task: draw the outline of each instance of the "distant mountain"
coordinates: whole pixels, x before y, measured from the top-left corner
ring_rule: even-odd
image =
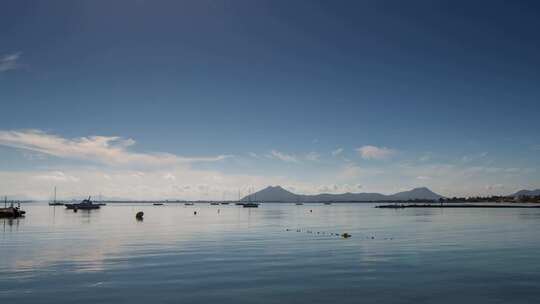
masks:
[[[242,198],[241,201],[254,201],[277,202],[295,202],[299,201],[304,202],[320,202],[324,201],[337,202],[366,201],[381,201],[404,200],[424,199],[429,200],[437,200],[443,196],[441,196],[424,187],[420,188],[416,188],[409,191],[400,192],[392,195],[385,195],[378,193],[354,193],[332,194],[327,193],[314,195],[302,195],[296,194],[284,189],[280,186],[270,186],[255,193]]]
[[[241,199],[241,201],[277,201],[290,202],[299,200],[299,196],[291,192],[284,189],[280,186],[270,186],[257,192],[247,196]]]
[[[510,195],[511,196],[515,196],[513,197],[520,196],[540,196],[540,189],[535,189],[537,190],[521,190],[515,193]]]
[[[411,190],[407,191],[400,192],[389,196],[391,200],[405,200],[422,199],[437,200],[441,198],[442,196],[438,194],[433,192],[429,189],[425,187],[421,187],[419,188],[415,188]]]

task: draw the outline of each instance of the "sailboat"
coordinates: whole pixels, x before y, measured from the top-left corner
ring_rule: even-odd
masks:
[[[245,208],[257,208],[259,207],[259,203],[253,202],[251,202],[251,188],[250,190],[250,194],[248,195],[249,201],[248,203],[244,203],[243,206]]]
[[[65,204],[61,202],[58,202],[56,199],[56,187],[54,187],[54,200],[51,202],[49,202],[49,206],[62,206]]]

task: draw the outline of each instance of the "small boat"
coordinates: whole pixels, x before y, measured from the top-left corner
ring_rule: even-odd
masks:
[[[58,202],[56,199],[56,187],[54,187],[54,200],[51,202],[49,202],[49,206],[62,206],[65,204],[62,202]]]
[[[324,205],[331,205],[333,203],[327,202],[325,202]]]
[[[90,198],[84,200],[80,203],[70,204],[65,204],[65,207],[68,209],[79,210],[77,209],[84,210],[100,209],[100,204],[95,204],[91,201],[91,197],[88,197]]]
[[[15,218],[22,217],[24,216],[26,212],[24,210],[20,209],[20,204],[19,202],[17,207],[15,207],[13,202],[11,202],[9,207],[7,207],[7,197],[5,197],[4,202],[5,208],[0,208],[0,218]]]
[[[184,204],[184,205],[188,206],[192,206],[195,204],[192,202],[187,202],[185,203]]]
[[[242,204],[244,208],[258,208],[259,206],[259,204],[257,203],[247,202],[249,203],[244,203]]]
[[[238,206],[242,206],[246,203],[241,202],[237,202],[237,203],[234,204]]]
[[[157,202],[152,204],[155,206],[161,206],[165,204]]]
[[[18,207],[9,207],[7,208],[0,208],[0,218],[6,217],[9,218],[15,218],[24,216],[26,212]]]

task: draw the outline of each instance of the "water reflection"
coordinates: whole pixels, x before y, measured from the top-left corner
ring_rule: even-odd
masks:
[[[426,288],[438,295],[445,293],[448,303],[457,302],[464,295],[473,296],[478,287],[486,288],[488,283],[501,289],[527,278],[539,293],[540,271],[540,258],[535,254],[540,248],[537,236],[540,212],[533,210],[457,210],[410,209],[401,211],[376,209],[371,205],[335,204],[330,206],[309,204],[303,206],[262,204],[258,209],[245,209],[237,206],[179,205],[154,206],[129,204],[109,205],[98,210],[73,212],[36,204],[27,207],[27,217],[23,219],[0,219],[5,228],[0,241],[0,300],[22,300],[14,296],[29,291],[21,302],[35,302],[47,297],[48,302],[68,302],[74,292],[81,301],[91,303],[104,299],[121,303],[129,293],[130,302],[158,301],[173,298],[181,302],[214,302],[250,303],[262,299],[276,304],[283,301],[319,303],[334,301],[353,303],[369,294],[372,303],[395,303],[411,294],[424,294],[426,301],[435,302],[441,299],[426,294]],[[352,234],[349,239],[328,236],[328,232]],[[494,269],[500,274],[497,281],[487,279]],[[458,283],[465,275],[474,289]],[[144,221],[136,221],[135,214],[140,211],[144,212]],[[386,297],[388,286],[392,286],[393,297]],[[102,288],[103,294],[95,295],[94,288]]]
[[[3,228],[3,232],[9,231],[10,232],[14,231],[12,226],[16,225],[14,226],[15,230],[18,230],[20,221],[24,219],[25,218],[0,218],[0,220],[2,223]],[[8,230],[5,229],[10,229]]]

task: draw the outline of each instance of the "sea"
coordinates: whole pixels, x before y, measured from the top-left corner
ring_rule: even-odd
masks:
[[[204,203],[187,206],[181,203],[166,203],[162,206],[139,203],[110,203],[98,210],[72,212],[62,207],[35,202],[22,204],[28,215],[18,219],[0,219],[0,303],[315,303],[540,303],[540,209],[462,209],[458,208],[378,209],[371,203],[296,204],[264,203],[258,208],[244,208],[233,204],[216,206]],[[136,219],[135,214],[140,211],[145,213],[142,221]],[[345,233],[350,234],[349,238],[341,237]]]

